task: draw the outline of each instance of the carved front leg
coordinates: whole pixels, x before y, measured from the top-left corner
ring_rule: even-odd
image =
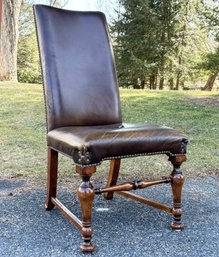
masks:
[[[94,250],[94,246],[91,242],[92,232],[91,218],[92,208],[94,196],[94,192],[93,187],[90,181],[90,178],[95,169],[93,170],[89,168],[85,169],[77,168],[77,172],[81,175],[82,179],[82,182],[80,186],[77,191],[81,206],[82,212],[82,228],[81,230],[83,242],[80,246],[81,251],[84,252],[91,252]]]
[[[186,161],[186,156],[184,155],[182,156],[170,157],[169,161],[170,160],[174,168],[171,174],[171,183],[173,195],[173,221],[171,225],[172,228],[177,230],[181,230],[184,226],[182,222],[181,221],[182,212],[181,205],[181,200],[182,188],[185,180],[185,176],[184,176],[180,167],[182,163],[182,162]]]

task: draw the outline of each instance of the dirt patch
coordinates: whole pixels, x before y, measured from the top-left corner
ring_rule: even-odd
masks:
[[[189,100],[195,103],[206,106],[210,107],[219,108],[219,96],[203,97],[192,97],[191,96],[187,97]]]

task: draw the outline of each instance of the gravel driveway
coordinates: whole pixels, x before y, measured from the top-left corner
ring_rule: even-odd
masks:
[[[106,201],[100,196],[96,196],[93,211],[93,225],[94,229],[93,240],[96,246],[96,251],[92,254],[82,254],[79,249],[80,239],[80,234],[60,212],[55,209],[49,212],[44,211],[45,190],[41,188],[28,189],[25,181],[19,180],[0,180],[0,257],[44,257],[97,256],[106,257],[110,256],[119,257],[138,257],[142,256],[155,257],[179,257],[203,257],[219,257],[219,178],[209,176],[207,177],[195,180],[187,180],[184,189],[183,199],[184,213],[183,220],[186,225],[184,230],[180,232],[172,231],[169,226],[171,220],[171,216],[158,210],[118,196],[112,201]],[[170,185],[164,185],[137,191],[139,194],[162,202],[171,203],[170,190]],[[63,202],[66,205],[77,214],[80,215],[78,202],[75,194],[61,188],[59,192],[59,197]]]

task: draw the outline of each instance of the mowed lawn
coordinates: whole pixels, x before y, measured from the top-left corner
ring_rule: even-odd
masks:
[[[139,123],[150,123],[164,125],[173,127],[183,131],[189,136],[190,143],[188,147],[188,160],[183,166],[185,174],[189,177],[205,176],[206,175],[219,173],[219,107],[211,107],[192,102],[188,97],[212,97],[218,95],[217,91],[213,93],[196,91],[155,91],[143,90],[121,89],[122,112],[124,122]],[[46,161],[47,157],[45,120],[43,96],[42,85],[33,85],[7,82],[7,83],[0,82],[0,178],[9,178],[16,177],[33,180],[44,181],[46,177]],[[167,156],[148,156],[122,160],[121,177],[141,178],[143,172],[145,177],[153,178],[168,175],[172,169]],[[60,159],[60,179],[64,181],[72,180],[76,175],[72,160],[62,156]],[[96,176],[104,177],[107,173],[109,166],[109,161],[105,161],[102,166],[98,166]]]

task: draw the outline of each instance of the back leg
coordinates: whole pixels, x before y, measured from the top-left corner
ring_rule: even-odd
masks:
[[[110,169],[108,178],[106,187],[108,188],[109,187],[116,185],[119,173],[121,161],[121,159],[114,159],[116,160],[111,160],[110,165]],[[104,193],[104,198],[108,200],[112,200],[113,198],[113,193],[115,192],[108,192]]]
[[[57,180],[58,162],[58,152],[50,148],[48,148],[48,162],[47,181],[47,194],[45,206],[46,210],[50,210],[54,208],[54,205],[51,200],[51,197],[56,197],[57,187]]]

